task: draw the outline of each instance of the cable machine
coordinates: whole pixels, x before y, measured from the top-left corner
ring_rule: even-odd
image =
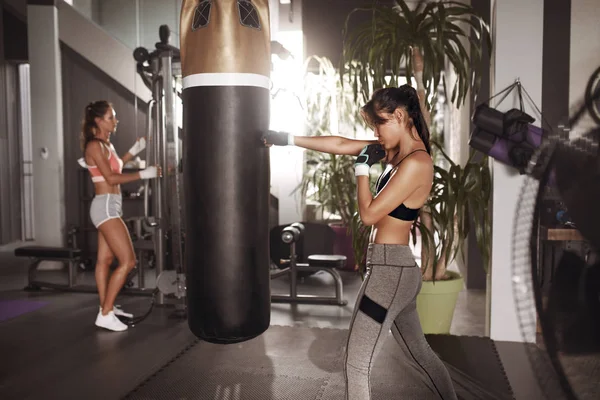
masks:
[[[159,27],[159,41],[155,45],[155,50],[151,52],[141,46],[135,49],[133,55],[137,63],[137,71],[145,84],[152,91],[152,98],[148,104],[147,133],[147,165],[161,165],[163,169],[163,179],[145,181],[144,200],[144,214],[143,225],[145,230],[152,233],[153,249],[156,261],[157,293],[156,304],[165,304],[164,294],[174,294],[180,301],[176,306],[179,311],[185,311],[185,272],[183,268],[184,234],[182,230],[182,181],[181,132],[177,117],[177,102],[181,100],[177,89],[181,80],[180,50],[170,44],[170,29],[166,24]]]

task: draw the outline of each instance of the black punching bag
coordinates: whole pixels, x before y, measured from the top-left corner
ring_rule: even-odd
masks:
[[[270,325],[270,294],[268,217],[270,173],[269,152],[260,139],[269,128],[270,78],[270,37],[268,0],[222,0],[216,1],[184,0],[181,13],[180,44],[183,81],[183,133],[186,248],[185,257],[189,328],[199,339],[214,343],[236,343],[251,339],[263,333]]]

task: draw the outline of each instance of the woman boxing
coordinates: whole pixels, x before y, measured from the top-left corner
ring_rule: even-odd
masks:
[[[93,223],[98,230],[98,250],[95,274],[100,303],[100,309],[95,322],[96,326],[115,331],[124,331],[128,327],[118,319],[117,315],[132,317],[114,306],[114,302],[129,273],[136,266],[136,259],[131,239],[127,228],[122,219],[122,201],[120,185],[142,179],[149,179],[161,176],[160,166],[152,166],[138,172],[122,174],[122,166],[145,148],[145,139],[139,139],[121,159],[110,142],[110,135],[116,131],[118,121],[112,105],[106,101],[97,101],[85,107],[85,117],[82,125],[81,143],[84,156],[78,163],[88,169],[95,188],[95,195],[90,208],[90,216]],[[115,256],[120,264],[109,278],[110,267]]]
[[[431,395],[436,398],[449,399],[457,398],[449,375],[442,362],[430,348],[422,331],[416,309],[416,297],[421,287],[421,272],[416,263],[409,245],[410,228],[428,198],[433,182],[433,166],[428,131],[415,89],[407,85],[396,88],[379,89],[361,110],[362,117],[374,131],[376,140],[355,140],[337,136],[295,137],[286,133],[270,132],[265,136],[265,144],[294,145],[313,150],[340,155],[356,155],[355,169],[358,209],[363,225],[372,226],[367,254],[367,272],[359,292],[349,330],[344,367],[347,400],[371,400],[370,375],[373,363],[391,327],[408,363],[421,377]],[[371,192],[369,184],[369,171],[371,166],[382,160],[387,164],[377,183],[375,197]]]

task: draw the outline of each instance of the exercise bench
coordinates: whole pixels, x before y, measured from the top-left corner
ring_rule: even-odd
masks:
[[[26,246],[15,249],[14,254],[18,257],[29,257],[32,261],[28,268],[28,285],[23,289],[27,291],[37,291],[43,288],[47,288],[73,292],[92,293],[96,293],[97,289],[96,285],[90,285],[78,284],[77,279],[77,269],[81,259],[81,250],[74,248],[53,247],[39,246]],[[36,279],[36,272],[39,265],[42,261],[52,261],[61,262],[67,264],[68,272],[68,280],[66,284],[47,282]],[[137,267],[129,275],[126,280],[126,284],[122,289],[120,293],[136,295],[151,296],[155,288],[137,287],[132,287],[128,284],[136,273]],[[143,282],[143,275],[141,275],[140,282]]]
[[[271,295],[272,302],[277,303],[293,303],[316,304],[334,305],[343,306],[347,305],[347,300],[343,300],[343,290],[342,279],[337,269],[342,269],[347,261],[347,257],[343,255],[312,254],[307,257],[308,263],[298,263],[298,256],[296,253],[296,242],[298,242],[304,233],[304,225],[300,223],[294,223],[289,226],[285,227],[281,233],[281,240],[290,246],[290,255],[289,259],[281,260],[283,264],[289,264],[289,266],[277,272],[271,273],[270,279],[275,279],[284,275],[289,275],[290,289],[290,295]],[[297,280],[299,272],[313,272],[323,271],[329,274],[333,277],[335,284],[335,296],[298,295],[297,291]]]
[[[39,246],[27,246],[14,249],[14,255],[18,257],[28,257],[32,260],[28,268],[28,284],[25,288],[26,291],[34,291],[39,290],[43,287],[64,290],[73,289],[76,285],[76,281],[77,267],[79,263],[81,255],[81,250],[72,248]],[[36,279],[36,271],[39,265],[42,261],[54,261],[68,264],[68,280],[67,284],[62,284],[38,281]]]

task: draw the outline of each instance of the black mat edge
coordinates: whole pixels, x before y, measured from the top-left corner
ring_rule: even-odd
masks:
[[[199,339],[195,339],[180,351],[172,358],[163,365],[158,368],[152,373],[135,386],[132,390],[123,397],[123,400],[129,399],[133,395],[144,386],[153,379],[161,372],[168,367],[177,360],[184,355],[194,347],[202,341]]]

